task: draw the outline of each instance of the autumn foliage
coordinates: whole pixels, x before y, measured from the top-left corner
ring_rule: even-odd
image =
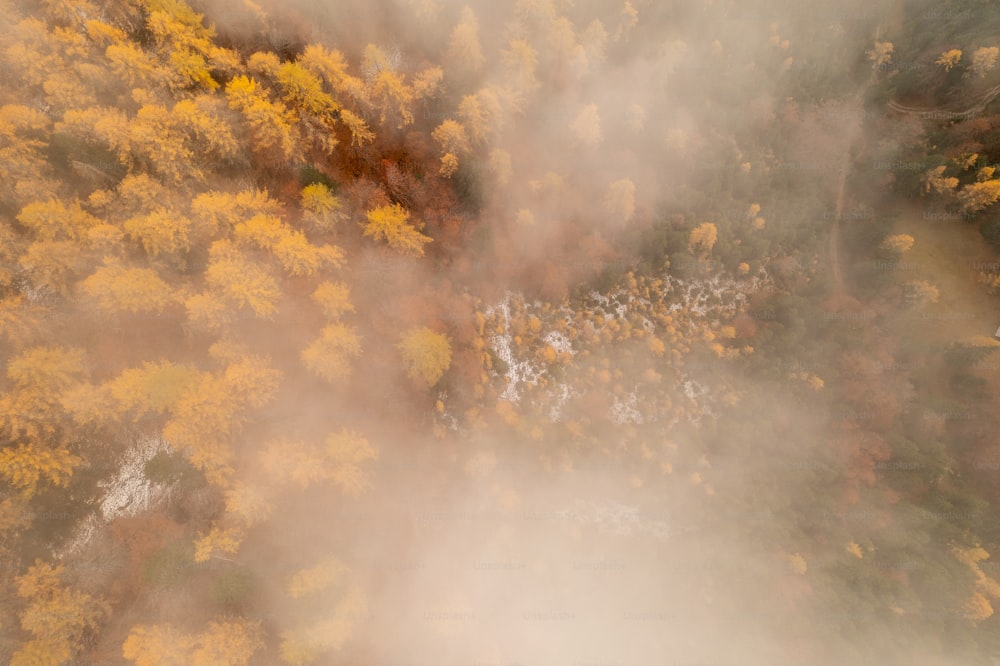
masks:
[[[742,546],[735,529],[715,528],[710,516],[731,513],[753,531],[753,557],[714,568],[699,618],[711,604],[741,618],[748,607],[730,603],[728,583],[756,584],[789,606],[785,620],[838,600],[836,582],[849,581],[850,601],[879,618],[906,617],[945,587],[956,632],[988,633],[1000,593],[989,560],[988,528],[900,534],[926,506],[942,514],[980,506],[961,494],[967,476],[948,447],[996,430],[926,415],[955,404],[990,413],[976,367],[998,344],[982,335],[926,351],[930,379],[884,371],[876,379],[855,350],[875,351],[873,340],[847,314],[812,307],[824,289],[823,247],[791,218],[811,218],[829,179],[782,168],[786,135],[810,135],[816,109],[794,66],[809,50],[797,18],[694,43],[675,36],[690,9],[619,0],[603,4],[524,0],[475,8],[428,0],[396,3],[390,21],[377,21],[334,46],[322,25],[269,2],[192,3],[182,0],[0,2],[0,661],[25,666],[121,662],[142,666],[363,663],[372,588],[397,582],[385,571],[362,570],[374,545],[357,543],[347,516],[360,506],[380,509],[417,485],[449,492],[471,479],[505,515],[526,504],[497,463],[516,459],[528,474],[553,489],[578,462],[606,471],[609,496],[678,505],[682,520]],[[962,129],[968,140],[913,171],[909,186],[947,209],[987,220],[1000,198],[986,118]],[[801,483],[803,500],[777,492],[806,476],[774,463],[778,443],[803,443],[808,421],[835,423],[815,438],[835,471]],[[997,47],[936,45],[928,60],[938,77],[996,75]],[[926,314],[947,300],[949,282],[916,275],[890,283],[872,302],[900,302]],[[946,574],[923,587],[876,568],[876,547],[924,558]],[[915,236],[873,224],[858,234],[872,254],[922,253]],[[881,487],[880,465],[910,455],[927,474]],[[888,516],[874,529],[829,519],[856,502]],[[904,44],[867,43],[869,62],[888,79]],[[695,13],[713,26],[730,20],[730,3],[700,3]],[[876,412],[863,426],[844,425],[833,411]],[[936,381],[933,404],[916,401],[916,381]],[[401,543],[425,528],[386,530],[388,544]],[[354,43],[368,29],[413,28]],[[581,549],[592,525],[567,531]],[[1000,275],[983,271],[982,283],[1000,290]],[[753,127],[732,129],[749,106]],[[332,12],[350,33],[353,12]]]

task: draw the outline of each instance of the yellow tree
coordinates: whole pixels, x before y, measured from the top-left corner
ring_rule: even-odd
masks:
[[[960,182],[957,177],[945,177],[944,173],[947,167],[946,165],[941,165],[924,173],[922,180],[924,187],[924,192],[928,194],[932,190],[939,194],[949,193],[954,192]]]
[[[306,219],[316,228],[323,231],[328,230],[346,218],[346,213],[343,202],[325,185],[321,183],[313,183],[303,188],[300,194],[302,207],[306,214]]]
[[[84,17],[98,13],[98,9],[93,3],[86,0],[51,0],[45,3],[45,14],[58,24],[79,27],[83,22]]]
[[[324,451],[332,481],[346,495],[355,496],[360,494],[369,487],[367,476],[361,464],[378,459],[378,451],[370,444],[366,438],[353,431],[345,429],[330,435],[326,439]]]
[[[177,118],[163,105],[151,103],[145,103],[129,123],[128,134],[129,143],[134,157],[143,159],[168,182],[177,182],[187,177],[201,178],[201,173],[194,159],[194,153],[187,140],[186,134],[177,122]]]
[[[433,138],[439,145],[442,156],[442,166],[439,173],[446,177],[451,177],[457,168],[459,156],[468,152],[470,148],[469,139],[464,126],[460,123],[452,119],[446,119],[432,133]]]
[[[176,258],[189,248],[189,240],[188,236],[191,223],[189,219],[175,212],[161,208],[150,213],[130,218],[124,222],[123,227],[127,235],[140,243],[145,251],[152,257],[163,255]]]
[[[244,529],[237,527],[224,528],[219,526],[213,526],[208,533],[200,533],[194,544],[195,551],[194,556],[194,561],[199,563],[206,562],[214,557],[220,552],[230,556],[237,554],[246,535]]]
[[[511,40],[507,49],[501,53],[504,72],[505,85],[511,106],[513,110],[520,110],[531,95],[537,90],[540,85],[536,76],[537,61],[537,52],[528,41],[522,38],[516,38]]]
[[[269,51],[262,51],[254,53],[247,58],[246,67],[252,74],[260,75],[265,79],[272,80],[276,79],[282,63],[278,55]]]
[[[606,211],[618,225],[626,223],[633,217],[635,210],[635,184],[629,179],[625,178],[611,183],[605,196],[604,205]]]
[[[102,256],[108,259],[122,255],[125,247],[125,235],[116,225],[101,223],[91,228],[87,233],[86,243],[94,256]]]
[[[43,183],[46,162],[43,150],[47,146],[51,122],[47,116],[39,111],[23,105],[2,105],[0,109],[0,195],[4,198],[19,199],[18,192],[28,183]]]
[[[122,653],[125,658],[135,663],[135,666],[188,666],[190,662],[190,650],[194,642],[192,638],[170,624],[152,625],[153,626],[141,625],[133,626],[122,647]]]
[[[26,497],[33,496],[43,478],[53,485],[63,487],[67,486],[75,468],[83,464],[83,459],[73,454],[65,448],[55,448],[39,443],[30,443],[0,450],[0,475],[13,487],[17,489]]]
[[[943,68],[947,72],[960,62],[963,54],[961,50],[957,49],[952,49],[942,53],[938,59],[935,62]]]
[[[324,91],[322,79],[300,63],[284,62],[277,71],[276,77],[284,93],[285,101],[292,106],[320,118],[329,119],[341,106]]]
[[[983,77],[995,68],[1000,54],[1000,48],[996,47],[982,47],[973,52],[971,68],[973,72]]]
[[[414,379],[421,378],[430,386],[436,384],[450,366],[451,360],[451,349],[448,337],[425,327],[419,327],[411,329],[404,333],[398,347],[402,356],[407,375]]]
[[[367,603],[363,594],[355,587],[349,587],[338,601],[333,613],[329,616],[315,623],[283,632],[280,651],[283,662],[292,666],[305,666],[316,662],[324,652],[340,649],[350,637],[356,624],[362,621],[367,611]]]
[[[238,58],[234,53],[215,45],[212,40],[215,36],[214,30],[204,25],[202,15],[195,12],[182,0],[172,0],[168,2],[151,3],[146,20],[146,27],[152,35],[161,58],[178,76],[176,86],[180,88],[200,87],[211,90],[219,85],[210,74],[212,69],[231,70],[238,65]]]
[[[341,121],[348,127],[352,137],[352,145],[360,146],[367,142],[372,142],[375,138],[374,132],[370,130],[362,117],[348,109],[344,108],[340,114]]]
[[[129,119],[121,109],[102,107],[92,107],[83,109],[70,109],[65,112],[61,121],[56,123],[55,132],[72,136],[89,144],[107,149],[114,153],[121,164],[125,166],[131,166],[131,160],[129,132]]]
[[[488,163],[490,171],[494,176],[498,185],[503,186],[509,182],[513,174],[512,162],[510,153],[501,149],[495,149],[490,151]]]
[[[100,220],[83,210],[78,200],[72,200],[68,206],[55,198],[44,202],[36,202],[26,205],[17,216],[17,221],[33,231],[36,238],[44,240],[71,239],[83,239],[89,230],[100,224]]]
[[[175,71],[161,67],[155,56],[142,49],[140,45],[130,42],[126,40],[110,44],[106,47],[105,56],[110,71],[121,81],[131,86],[135,86],[151,89],[166,87],[175,88],[181,86],[181,78]]]
[[[235,454],[230,439],[240,430],[239,406],[233,399],[223,379],[213,376],[207,376],[185,391],[172,410],[172,415],[163,428],[163,437],[175,448],[183,452],[194,466],[203,471],[211,482],[221,486],[227,486],[233,474],[232,466]]]
[[[41,323],[37,306],[33,306],[22,296],[18,295],[0,300],[0,332],[6,339],[8,343],[21,347],[29,337],[39,330]]]
[[[233,324],[237,319],[238,314],[222,295],[211,291],[189,295],[184,301],[188,323],[196,329],[213,332],[218,332]]]
[[[294,574],[286,585],[286,592],[291,598],[296,599],[316,594],[338,584],[344,579],[347,569],[342,563],[335,559],[331,558],[311,567],[299,570]]]
[[[415,99],[427,99],[432,98],[437,95],[441,88],[444,78],[443,70],[439,67],[429,67],[417,73],[414,78],[412,85],[413,92]]]
[[[368,77],[368,97],[379,112],[379,122],[384,125],[389,121],[393,121],[397,130],[414,122],[410,107],[415,97],[414,89],[405,82],[405,76],[397,71],[392,60],[387,54],[374,44],[370,44],[364,49],[362,66]]]
[[[264,646],[260,623],[244,619],[211,621],[206,631],[196,635],[186,634],[170,624],[152,625],[137,625],[132,628],[122,648],[123,656],[138,666],[246,666],[255,652]]]
[[[458,156],[453,153],[445,153],[440,160],[439,174],[446,178],[450,177],[458,170],[459,164]]]
[[[117,405],[117,411],[126,413],[137,419],[149,413],[164,415],[171,411],[189,389],[206,379],[207,375],[190,366],[177,364],[165,360],[157,362],[146,362],[141,367],[128,369],[107,384],[108,392]]]
[[[264,249],[270,249],[290,231],[285,227],[283,222],[277,216],[257,214],[248,220],[236,224],[234,228],[234,238],[238,241]]]
[[[234,619],[221,621],[210,622],[207,630],[196,637],[190,663],[193,666],[246,666],[255,652],[264,646],[260,621],[253,621],[245,619]]]
[[[93,300],[99,310],[111,313],[127,312],[132,314],[145,313],[159,313],[174,300],[173,290],[159,275],[155,270],[146,268],[129,268],[116,264],[108,264],[99,268],[81,284],[83,293]]]
[[[86,373],[84,354],[80,350],[61,347],[34,347],[22,352],[8,362],[7,375],[13,385],[12,389],[0,394],[0,431],[5,432],[10,441],[24,439],[30,442],[51,442],[60,428],[60,396],[83,378]],[[49,449],[48,445],[22,452],[23,455],[43,455]],[[60,454],[55,456],[56,460],[67,457]],[[38,467],[33,462],[24,465]]]
[[[879,248],[884,251],[895,255],[899,255],[903,254],[911,249],[915,243],[914,238],[907,234],[887,235],[880,244]]]
[[[355,308],[350,299],[350,291],[348,286],[340,281],[336,283],[325,281],[318,285],[312,296],[313,300],[318,304],[325,315],[330,319],[334,320],[348,312],[354,312]]]
[[[84,592],[64,586],[62,582],[63,566],[56,567],[38,560],[22,575],[17,578],[17,594],[29,604],[20,615],[21,627],[34,637],[12,656],[10,666],[36,666],[40,664],[59,664],[68,662],[80,648],[80,641],[87,630],[95,630],[109,609],[103,602]]]
[[[500,129],[502,125],[502,108],[495,92],[489,88],[483,88],[474,95],[467,95],[461,99],[458,109],[458,116],[471,141],[476,144],[481,144],[486,141],[495,129]]]
[[[717,229],[714,224],[706,222],[693,229],[690,233],[689,238],[689,249],[692,253],[696,252],[706,253],[710,252],[717,240]]]
[[[303,489],[328,477],[325,454],[317,447],[302,441],[278,439],[267,443],[260,454],[260,463],[270,479],[281,485],[294,484]]]
[[[84,23],[84,28],[92,43],[100,47],[105,47],[110,44],[122,42],[128,39],[128,35],[120,28],[107,22],[96,19],[87,19]]]
[[[90,426],[107,423],[120,416],[120,414],[107,386],[103,385],[95,385],[88,382],[81,382],[61,393],[59,402],[62,409],[71,416],[75,424],[81,426]]]
[[[281,211],[280,203],[271,198],[266,190],[247,189],[234,194],[232,193],[211,191],[200,194],[193,200],[191,208],[196,221],[206,235],[210,236],[220,232],[227,233],[240,222],[258,215],[279,216]]]
[[[990,553],[980,546],[969,549],[953,549],[953,555],[969,567],[976,579],[975,583],[977,591],[980,595],[987,595],[995,599],[1000,598],[1000,585],[996,580],[985,573],[980,562],[990,558]],[[980,614],[979,619],[984,619],[992,614],[992,606],[988,603],[984,604],[977,600],[976,605],[988,607],[989,611],[984,615]],[[999,344],[991,338],[986,338],[981,342]]]
[[[87,268],[87,258],[81,252],[81,244],[68,240],[40,241],[32,243],[18,259],[18,263],[28,276],[34,285],[57,294],[67,295],[71,292],[75,281]]]
[[[480,44],[478,20],[473,10],[467,5],[462,10],[458,24],[453,29],[448,42],[448,46],[446,54],[447,62],[461,72],[475,73],[480,71],[485,62]]]
[[[515,14],[519,20],[533,28],[544,27],[556,19],[558,15],[554,0],[518,0],[515,4]]]
[[[890,63],[894,50],[893,44],[889,42],[876,42],[873,48],[865,53],[873,64],[873,68],[878,69]]]
[[[430,243],[432,239],[420,233],[416,227],[409,222],[410,214],[404,207],[398,204],[377,207],[366,214],[367,221],[363,234],[380,241],[384,241],[393,249],[412,256],[423,256],[425,244]]]
[[[269,402],[276,392],[283,373],[271,366],[267,358],[249,354],[245,351],[237,357],[231,359],[222,374],[222,378],[230,395],[234,397],[241,410],[259,409]]]
[[[273,254],[283,268],[292,275],[314,275],[326,266],[339,267],[343,264],[343,252],[336,246],[328,244],[317,246],[310,243],[300,231],[290,231],[275,243],[271,250]]]
[[[936,303],[939,299],[940,293],[937,287],[926,281],[921,280],[908,282],[903,285],[904,295],[908,303],[921,306],[931,303]]]
[[[173,197],[170,190],[159,180],[146,173],[138,173],[125,176],[119,183],[115,192],[108,191],[103,198],[93,194],[88,202],[94,208],[111,212],[113,216],[127,218],[150,213],[165,208],[175,208],[181,203]]]
[[[979,592],[975,592],[962,604],[962,614],[968,619],[974,622],[980,622],[993,616],[994,610],[988,598]]]
[[[298,154],[298,139],[295,129],[296,117],[283,103],[271,101],[266,92],[254,79],[241,75],[234,78],[226,85],[226,96],[230,106],[242,113],[251,131],[257,151],[262,154],[278,153],[285,161],[290,160]]]
[[[346,98],[350,99],[360,108],[367,108],[369,104],[368,91],[364,81],[348,73],[348,64],[342,53],[336,49],[328,50],[320,45],[312,44],[307,46],[297,61],[311,71],[321,76],[341,99]]]
[[[557,81],[563,81],[569,78],[577,79],[587,72],[588,65],[586,53],[582,45],[578,43],[573,23],[567,17],[559,17],[549,22],[544,32],[544,40],[549,70]]]
[[[303,631],[283,631],[280,652],[282,662],[291,666],[308,666],[315,663],[320,657],[322,653],[321,647],[308,643]]]
[[[15,76],[14,80],[35,87],[41,86],[51,72],[63,69],[63,60],[57,52],[45,21],[37,17],[31,17],[17,22],[13,27],[5,20],[5,27],[8,31],[5,35],[5,45],[9,44],[4,51],[4,59],[8,63],[10,75]]]
[[[358,495],[370,486],[363,464],[378,459],[378,450],[370,444],[366,438],[353,431],[345,429],[328,436],[322,446],[311,442],[283,440],[275,440],[268,443],[260,455],[259,462],[271,479],[282,485],[294,484],[304,489],[315,483],[328,481],[333,483],[346,495]]]
[[[290,228],[277,217],[264,215],[257,215],[245,222],[237,224],[234,231],[237,240],[251,243],[261,248],[270,250],[283,268],[293,275],[313,275],[326,264],[340,266],[343,256],[339,249],[330,245],[316,246],[311,244],[301,232]]]
[[[228,241],[217,241],[210,247],[210,262],[205,273],[206,281],[210,288],[228,302],[239,308],[249,308],[257,317],[268,318],[277,311],[277,303],[280,297],[280,290],[272,274],[264,265],[253,261]]]
[[[222,160],[229,160],[239,153],[239,145],[226,118],[224,101],[214,95],[202,94],[192,99],[185,99],[177,102],[171,110],[171,118],[177,130],[186,134],[188,145],[201,156]]]
[[[57,391],[67,388],[85,372],[85,358],[82,350],[63,347],[35,347],[23,352],[7,363],[7,376],[18,389],[37,389],[49,392]]]
[[[360,354],[361,350],[360,338],[354,328],[343,324],[338,323],[328,325],[324,327],[319,338],[302,351],[301,358],[306,367],[320,377],[332,382],[345,378],[350,374],[350,360]]]
[[[225,491],[225,500],[226,514],[245,528],[249,528],[266,520],[273,511],[273,505],[262,485],[238,480]]]
[[[977,182],[965,186],[958,194],[959,199],[965,212],[976,213],[994,204],[1000,197],[1000,180],[995,179]]]
[[[243,429],[249,417],[249,411],[260,408],[274,396],[282,374],[271,367],[265,359],[255,356],[247,356],[241,360],[230,363],[222,373],[200,375],[197,381],[190,382],[171,408],[171,417],[163,428],[163,437],[175,447],[184,451],[193,465],[204,471],[210,482],[229,488],[233,473],[232,464],[235,457],[232,438]]]

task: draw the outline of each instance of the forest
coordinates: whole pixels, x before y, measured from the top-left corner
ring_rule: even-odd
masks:
[[[1000,12],[987,0],[513,0],[340,0],[0,0],[0,663],[16,666],[602,665],[697,666],[1000,665],[1000,521],[1000,354]]]

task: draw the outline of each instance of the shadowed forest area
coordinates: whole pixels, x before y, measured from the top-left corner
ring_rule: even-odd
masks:
[[[717,0],[316,1],[311,0],[0,0],[0,663],[18,666],[513,665],[717,666],[1000,665],[1000,566],[998,402],[1000,307],[1000,12],[987,0]]]

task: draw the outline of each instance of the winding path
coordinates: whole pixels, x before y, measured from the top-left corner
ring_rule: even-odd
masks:
[[[835,205],[833,223],[831,227],[829,246],[829,260],[831,264],[834,283],[834,301],[838,302],[844,297],[849,295],[845,285],[839,254],[840,229],[847,192],[847,182],[852,166],[852,149],[856,142],[861,136],[863,125],[860,120],[854,127],[849,137],[844,142],[845,147],[839,170],[837,195]],[[873,69],[872,73],[868,81],[856,93],[852,103],[856,108],[858,113],[855,117],[861,118],[866,91],[877,81],[877,70]],[[881,25],[875,31],[875,42],[879,40],[881,33]]]
[[[952,119],[967,118],[982,112],[988,104],[1000,94],[1000,83],[983,93],[975,104],[962,111],[953,111],[942,106],[934,107],[915,107],[903,105],[894,100],[890,100],[886,105],[890,110],[904,114],[915,114],[920,116],[944,119]]]
[[[850,167],[850,149],[845,151],[845,157],[841,164],[839,178],[838,194],[836,200],[833,225],[831,229],[829,254],[832,267],[835,289],[835,295],[837,299],[847,295],[839,255],[839,242],[840,226],[846,195],[846,185]]]

